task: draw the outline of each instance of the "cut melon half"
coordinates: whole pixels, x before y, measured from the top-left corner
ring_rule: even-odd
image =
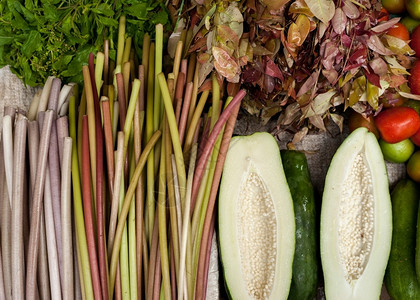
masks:
[[[292,267],[295,245],[295,223],[292,199],[284,173],[278,145],[273,136],[268,133],[255,133],[249,136],[234,137],[231,142],[224,167],[219,196],[219,229],[220,249],[225,281],[228,293],[232,299],[287,299],[292,275]]]
[[[326,299],[331,300],[348,300],[379,299],[385,271],[389,257],[392,233],[392,212],[386,167],[380,147],[375,136],[364,128],[359,128],[349,135],[335,153],[328,170],[323,194],[321,214],[321,256],[324,275]]]

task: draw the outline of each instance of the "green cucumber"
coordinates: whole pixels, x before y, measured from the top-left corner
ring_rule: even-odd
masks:
[[[295,252],[293,264],[292,282],[288,299],[294,299],[298,300],[313,299],[316,293],[318,282],[318,257],[317,253],[318,245],[317,239],[316,212],[314,191],[310,177],[309,171],[305,154],[299,151],[289,150],[282,150],[281,154],[283,166],[289,187],[292,196],[295,214],[296,229]]]
[[[393,225],[393,230],[391,250],[385,278],[385,282],[389,295],[395,300],[403,300],[420,299],[420,287],[416,270],[416,264],[418,273],[420,260],[419,254],[420,230],[416,230],[419,224],[420,219],[418,217],[419,208],[420,190],[416,183],[407,179],[399,182],[394,189],[391,195],[392,203]],[[417,237],[417,251],[416,248],[416,235]]]

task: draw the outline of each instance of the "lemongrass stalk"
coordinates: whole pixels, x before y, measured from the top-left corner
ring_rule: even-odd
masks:
[[[48,105],[48,102],[50,95],[51,88],[54,77],[55,76],[49,76],[46,81],[42,90],[42,92],[40,98],[36,115],[36,117],[38,117],[38,113],[46,110]]]
[[[44,201],[44,206],[45,224],[47,240],[48,261],[50,278],[50,283],[51,295],[52,299],[61,299],[61,286],[59,264],[57,242],[55,232],[54,219],[51,189],[50,171],[47,167],[46,174],[45,182]]]
[[[124,92],[128,100],[129,93],[130,75],[130,68],[131,64],[129,61],[125,61],[127,62],[124,62],[122,68],[122,72],[124,85]],[[129,103],[127,101],[126,106],[127,108],[129,104]]]
[[[176,165],[175,158],[173,154],[171,154],[171,168],[172,172],[170,175],[172,174],[175,202],[176,214],[178,237],[178,241],[179,249],[181,246],[182,240],[182,221],[183,217],[182,210],[183,209],[180,197],[179,188],[178,190],[179,185],[178,178],[176,171]],[[179,268],[176,269],[179,271]]]
[[[110,110],[111,120],[113,120],[113,114],[114,100],[115,96],[114,93],[114,89],[112,85],[109,85],[108,87],[103,90],[105,90],[107,89],[108,91],[106,96],[109,98],[110,104]],[[105,93],[104,94],[105,96]]]
[[[194,78],[194,76],[196,68],[196,54],[195,52],[190,55],[188,63],[188,70],[186,74],[187,75],[186,80],[187,83],[193,82]]]
[[[128,247],[128,238],[127,225],[125,221],[124,226],[122,233],[119,257],[120,270],[121,278],[121,289],[122,299],[125,300],[130,299],[130,277],[129,270]],[[124,188],[120,188],[118,208],[120,214],[124,202],[125,192]],[[121,176],[121,187],[125,186],[124,176]]]
[[[161,266],[160,253],[160,249],[158,246],[157,253],[157,258],[155,268],[155,274],[153,290],[153,295],[152,300],[160,300],[160,295],[162,295],[161,290],[162,286],[161,273]]]
[[[78,140],[76,138],[76,99],[72,97],[70,100],[69,113],[70,136],[73,140],[72,149],[72,179],[73,201],[74,216],[75,220],[76,234],[76,238],[79,251],[80,270],[80,279],[84,281],[80,283],[82,291],[85,295],[86,299],[92,299],[94,296],[91,275],[89,258],[86,237],[85,225],[82,201],[82,195],[80,175],[81,168],[79,166],[79,158],[83,157],[78,155],[78,144],[81,144],[82,139]]]
[[[115,280],[115,276],[118,256],[121,243],[122,233],[126,220],[131,202],[133,196],[141,173],[144,166],[146,162],[147,157],[154,146],[159,139],[161,134],[161,131],[156,131],[145,147],[140,157],[134,173],[126,194],[118,223],[113,247],[112,251],[110,267],[110,275],[109,294],[112,298],[114,288]]]
[[[143,227],[144,229],[143,220],[144,208],[143,177],[143,173],[140,177],[135,196],[135,223],[136,245],[137,254],[136,261],[137,294],[142,297],[142,262]],[[142,131],[142,127],[144,119],[144,67],[140,65],[139,70],[140,87],[139,98],[136,104],[133,123],[134,145],[134,163],[137,163],[141,153],[142,142],[141,144]]]
[[[155,178],[154,174],[155,170],[154,163],[154,151],[153,148],[147,160],[147,168],[146,172],[147,186],[147,213],[146,234],[148,238],[149,246],[150,248],[152,237],[152,233],[154,221],[155,207],[155,197],[154,192]],[[151,43],[149,51],[149,66],[148,81],[147,94],[146,117],[146,130],[145,134],[146,142],[148,142],[153,134],[154,130],[153,119],[154,121],[154,99],[153,95],[154,91],[154,64],[155,47],[154,43]]]
[[[204,221],[200,251],[196,285],[197,297],[201,297],[203,295],[198,291],[203,291],[205,294],[208,273],[202,266],[208,263],[209,257],[204,258],[204,254],[207,250],[209,246],[206,247],[205,243],[210,244],[211,238],[213,234],[215,205],[219,183],[222,175],[223,166],[235,125],[240,106],[239,103],[233,111],[227,122],[223,136],[216,165],[210,192],[208,205],[207,206],[207,213]]]
[[[128,143],[132,126],[135,108],[136,106],[136,102],[137,102],[140,89],[140,80],[136,79],[134,79],[132,89],[129,105],[125,122],[124,127],[125,140],[124,141],[124,156],[126,155],[127,151]]]
[[[6,289],[4,284],[3,267],[2,258],[1,247],[0,250],[0,298],[2,299],[6,299]]]
[[[155,33],[156,45],[155,68],[155,75],[154,82],[155,80],[154,91],[154,122],[153,120],[154,131],[158,130],[160,125],[163,114],[163,111],[161,95],[161,90],[159,89],[158,74],[162,73],[163,51],[163,24],[157,24]]]
[[[179,130],[181,145],[184,145],[184,141],[185,131],[187,123],[188,114],[189,114],[190,103],[192,95],[193,87],[193,83],[189,81],[186,86],[185,94],[183,103],[181,116],[179,124]]]
[[[178,299],[183,299],[184,296],[184,282],[186,274],[185,271],[189,269],[186,264],[191,264],[190,260],[187,260],[188,240],[188,234],[191,230],[190,225],[190,221],[191,193],[192,189],[196,158],[197,150],[197,144],[194,144],[191,151],[190,161],[190,165],[188,173],[187,189],[186,194],[183,217],[182,226],[182,236],[180,258],[180,267],[178,281]],[[187,284],[190,282],[186,280],[187,285],[187,289],[185,292],[187,295],[191,295],[193,293],[188,292],[193,288]],[[190,298],[189,296],[186,298]]]
[[[128,220],[128,242],[129,246],[128,251],[129,264],[130,294],[130,299],[138,299],[137,280],[137,253],[136,230],[136,208],[135,197],[133,196],[130,207],[129,211]],[[134,151],[129,151],[132,153],[130,161],[130,180],[134,172],[135,166],[135,158]]]
[[[197,197],[197,200],[200,199],[200,204],[196,200],[196,205],[194,209],[194,216],[192,228],[196,229],[195,230],[195,234],[193,231],[193,237],[195,238],[193,246],[194,263],[193,268],[196,275],[199,274],[197,270],[199,262],[200,257],[199,255],[201,247],[203,226],[204,226],[204,220],[206,215],[209,198],[210,193],[214,176],[215,169],[224,130],[222,129],[218,137],[215,145],[212,152],[210,162],[209,160],[208,165],[206,168],[206,173],[201,183],[200,190],[203,188],[203,195]],[[194,276],[195,280],[198,276]]]
[[[164,75],[165,74],[161,73],[158,75],[159,85],[162,91],[163,99],[169,125],[170,132],[176,160],[177,170],[179,180],[180,188],[181,199],[185,199],[186,185],[186,176],[184,160],[183,156],[182,149],[180,142],[178,129],[176,123],[174,111],[165,79]]]
[[[142,64],[144,68],[144,73],[146,77],[149,73],[149,61],[150,41],[150,35],[147,33],[145,33],[143,40],[142,59],[141,64]]]
[[[190,126],[194,111],[195,111],[195,108],[198,95],[199,83],[199,70],[200,64],[196,62],[196,66],[193,79],[193,88],[192,95],[190,103],[189,111],[187,121],[187,128],[191,127]]]
[[[186,83],[186,78],[188,70],[188,59],[184,58],[183,60],[182,58],[180,72],[183,73],[184,73],[185,77],[185,81]]]
[[[81,259],[81,254],[79,242],[77,232],[77,227],[76,227],[74,232],[73,232],[75,244],[75,250],[74,259],[75,263],[74,268],[75,268],[74,272],[75,276],[75,284],[76,288],[75,293],[75,298],[78,299],[87,299],[84,284],[83,273],[83,269]]]
[[[25,294],[24,287],[25,283],[24,270],[24,247],[23,226],[22,221],[23,219],[24,196],[23,194],[24,190],[25,156],[26,158],[26,143],[27,121],[26,117],[19,115],[15,126],[14,147],[14,164],[12,199],[12,215],[11,220],[12,224],[11,228],[12,242],[11,246],[12,274],[12,295],[17,299],[23,299]]]
[[[54,112],[49,110],[45,114],[41,137],[38,163],[35,187],[33,193],[33,199],[29,243],[28,247],[26,277],[26,287],[25,291],[26,295],[26,299],[35,299],[37,294],[36,287],[37,262],[39,246],[40,228],[42,201],[44,191],[44,187],[48,154],[48,147],[50,140],[51,130]]]
[[[169,73],[167,79],[167,83],[170,96],[172,102],[174,101],[175,93],[175,86],[174,77],[173,73]]]
[[[210,129],[212,130],[219,116],[220,98],[220,87],[215,73],[213,73],[212,76],[212,107],[211,122]]]
[[[109,225],[108,236],[108,250],[109,260],[111,255],[114,244],[115,232],[117,223],[118,213],[118,206],[120,193],[120,189],[125,187],[121,186],[124,157],[123,147],[124,145],[124,133],[119,131],[118,136],[118,141],[116,155],[115,163],[114,190],[112,196],[111,208]],[[111,293],[109,296],[112,297]]]
[[[113,146],[112,127],[110,111],[110,103],[108,98],[102,95],[101,101],[103,116],[103,127],[105,139],[105,145],[108,176],[108,185],[111,196],[113,194],[113,190],[114,184],[113,185],[114,173],[114,159]]]
[[[181,72],[178,76],[178,78],[176,84],[175,94],[176,106],[176,118],[178,126],[179,128],[179,125],[181,110],[183,96],[185,81],[185,73],[183,73]]]
[[[119,118],[119,103],[120,102],[116,101],[113,103],[113,107],[112,124],[113,141],[114,147],[117,141],[117,134]]]
[[[121,281],[120,266],[118,261],[117,268],[116,278],[115,289],[115,297],[114,295],[115,300],[122,300],[122,296]]]
[[[103,94],[104,96],[108,96],[109,69],[109,39],[105,39],[104,42],[104,58],[103,77],[104,85]]]
[[[82,139],[82,119],[84,114],[85,116],[87,110],[86,95],[85,89],[83,89],[77,115],[77,126],[75,124],[75,128],[77,127],[77,132],[76,130],[77,135],[75,138],[77,137],[77,141],[79,141],[77,144],[77,151],[78,157],[80,157],[81,159],[82,153],[81,141]],[[79,166],[79,170],[81,170],[81,160],[82,159],[78,160]],[[75,100],[74,104],[75,108],[75,115],[76,113],[77,106]],[[74,137],[73,141],[75,141]]]
[[[45,231],[44,214],[41,210],[40,233],[39,247],[38,266],[38,288],[41,299],[50,299],[49,275],[48,268],[48,263],[46,245],[46,235]],[[28,134],[30,174],[30,188],[31,192],[30,201],[30,208],[32,207],[34,186],[35,188],[37,166],[39,145],[39,127],[37,121],[30,121],[28,125]]]
[[[94,223],[93,218],[94,212],[92,207],[91,188],[90,163],[92,161],[89,155],[89,146],[90,142],[89,137],[88,116],[84,115],[82,124],[83,128],[82,147],[82,182],[83,204],[83,209],[86,226],[86,234],[88,246],[88,250],[91,273],[92,278],[93,290],[96,299],[102,299],[101,280],[100,280],[98,260],[95,242]]]
[[[57,135],[58,145],[59,155],[59,159],[60,163],[61,163],[63,159],[64,141],[65,137],[69,137],[69,129],[68,118],[69,117],[65,116],[56,120]]]
[[[96,55],[95,74],[95,80],[97,92],[98,96],[100,94],[101,86],[103,81],[102,80],[102,76],[104,69],[105,56],[103,52],[97,52]]]
[[[166,167],[165,165],[166,171],[168,191],[168,199],[170,218],[170,228],[172,244],[172,248],[174,264],[176,272],[175,272],[178,277],[179,263],[179,232],[178,223],[177,210],[175,196],[175,189],[174,184],[175,182],[173,176],[176,172],[174,174],[172,167],[172,146],[169,134],[166,134],[165,139],[165,150],[166,158],[165,156]],[[167,133],[169,129],[167,122],[165,123]]]
[[[118,73],[115,75],[117,87],[117,92],[119,105],[120,119],[120,128],[123,128],[125,122],[127,105],[126,99],[126,95],[124,89],[124,80],[123,75],[122,73]]]
[[[230,115],[235,108],[237,104],[241,102],[244,97],[246,93],[245,90],[240,90],[235,96],[232,100],[227,106],[217,121],[204,147],[202,154],[199,159],[195,172],[194,179],[194,183],[192,193],[192,200],[191,204],[194,206],[200,184],[202,179],[206,164],[207,164],[207,160],[210,155],[215,142],[218,135],[220,131],[223,127]]]
[[[132,41],[132,37],[127,37],[125,40],[124,46],[123,55],[121,63],[122,66],[124,63],[129,61],[130,52],[131,52]]]
[[[98,93],[97,92],[95,77],[94,62],[94,56],[91,52],[89,56],[89,70],[92,87],[95,113],[95,127],[96,149],[96,181],[92,183],[96,186],[97,193],[96,198],[96,221],[98,254],[99,269],[103,299],[108,299],[108,293],[107,285],[108,281],[107,274],[107,260],[105,234],[105,210],[104,179],[105,177],[103,169],[104,169],[103,162],[103,136],[101,118],[101,112]]]
[[[170,273],[169,264],[168,250],[167,239],[167,231],[166,208],[166,167],[165,147],[166,146],[162,145],[160,160],[159,174],[158,195],[158,211],[159,243],[162,275],[163,279],[163,286],[164,294],[166,299],[171,299]],[[165,140],[167,134],[170,134],[164,126],[163,133],[163,140]],[[164,118],[164,122],[166,123]]]
[[[180,66],[181,61],[182,57],[183,47],[183,42],[178,40],[175,52],[173,67],[174,81],[175,87],[177,83]]]
[[[198,104],[194,111],[193,116],[190,123],[185,140],[184,147],[184,155],[187,156],[190,151],[194,134],[196,130],[198,122],[201,116],[209,94],[209,91],[204,91],[201,96]]]
[[[9,196],[8,196],[10,208],[12,208],[12,202],[13,180],[13,164],[14,160],[13,141],[13,130],[12,119],[10,115],[4,115],[3,120],[2,136],[4,159],[5,169],[5,173],[7,188],[9,192]]]
[[[73,89],[73,86],[69,84],[68,85],[64,85],[61,89],[58,96],[57,103],[55,109],[58,115],[62,107],[68,98]],[[50,106],[49,108],[51,109]],[[61,81],[60,82],[61,84]]]
[[[11,255],[11,229],[10,231],[11,223],[11,211],[10,202],[6,200],[7,201],[2,201],[1,216],[1,241],[3,268],[4,273],[4,277],[5,291],[7,299],[12,299],[12,286]],[[8,189],[6,184],[4,184],[2,197],[4,199],[8,199]]]
[[[149,267],[147,277],[147,288],[146,299],[153,299],[155,281],[156,277],[157,267],[157,261],[161,259],[160,258],[158,254],[159,245],[158,238],[158,218],[159,217],[155,218],[154,223],[152,234],[152,241],[150,249],[150,256]]]
[[[147,239],[145,231],[144,230],[142,235],[143,237],[143,246],[142,250],[143,260],[143,266],[144,288],[144,295],[147,295],[148,293],[148,284],[149,264],[149,253]]]
[[[62,249],[61,226],[61,192],[60,187],[61,177],[59,155],[58,147],[57,130],[55,118],[54,119],[51,130],[51,135],[49,148],[48,163],[48,171],[50,175],[49,179],[51,188],[49,192],[51,197],[51,205],[53,216],[53,222],[51,227],[55,232],[56,245],[54,248],[56,249],[59,269],[59,277],[61,281],[63,275],[62,264]],[[53,95],[54,85],[57,79],[54,79],[53,86],[51,93],[51,97]],[[55,102],[50,98],[49,104]],[[53,109],[53,105],[49,106],[50,109]],[[48,231],[48,227],[46,223],[46,228]],[[47,219],[45,215],[45,219],[47,223]]]
[[[62,288],[63,294],[63,299],[74,299],[74,295],[73,266],[73,255],[72,232],[71,200],[71,158],[72,140],[69,136],[64,139],[64,144],[62,164],[61,193],[62,196],[61,201],[62,234],[63,258],[63,284]]]
[[[28,115],[27,113],[28,120],[32,121],[36,119],[38,108],[39,105],[42,92],[41,88],[40,90],[37,91],[34,96],[30,103],[30,104],[28,111]]]
[[[92,182],[95,183],[97,174],[96,173],[96,127],[95,112],[93,94],[93,90],[91,78],[88,66],[83,66],[83,70],[84,86],[86,95],[87,113],[89,130],[89,152],[91,159],[90,163]],[[93,205],[94,203],[93,212],[97,211],[96,210],[96,197],[97,195],[96,184],[93,184]]]
[[[125,48],[124,44],[125,40],[126,22],[126,18],[123,14],[120,18],[119,23],[118,37],[117,46],[117,55],[116,62],[117,66],[121,65],[122,64],[124,48]]]
[[[203,205],[204,201],[207,184],[211,174],[210,170],[211,166],[208,164],[206,164],[206,168],[204,172],[203,178],[200,185],[198,193],[192,213],[192,234],[194,245],[195,246],[199,239],[197,236],[197,232],[199,228],[198,226],[200,218],[201,213],[201,209]],[[197,249],[194,246],[194,252],[195,254]]]

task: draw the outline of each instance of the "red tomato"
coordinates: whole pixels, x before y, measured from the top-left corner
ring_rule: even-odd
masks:
[[[411,93],[415,94],[420,95],[420,62],[418,61],[416,61],[410,70],[410,75],[408,79],[408,82],[410,87]]]
[[[420,129],[410,138],[413,143],[418,146],[420,146]]]
[[[380,112],[375,118],[375,124],[378,129],[383,140],[389,143],[396,143],[408,138],[414,135],[420,128],[420,117],[414,109],[407,107],[394,107]]]
[[[410,38],[410,34],[407,28],[401,23],[396,23],[393,27],[388,30],[387,34],[398,38],[403,40],[408,41]]]
[[[411,34],[411,36],[410,47],[416,52],[415,56],[418,58],[420,58],[420,25],[416,27]]]

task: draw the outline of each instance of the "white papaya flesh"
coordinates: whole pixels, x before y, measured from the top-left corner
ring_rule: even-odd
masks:
[[[220,249],[226,287],[230,297],[234,299],[287,299],[291,283],[293,259],[295,246],[295,223],[292,199],[284,173],[278,145],[273,136],[268,133],[255,133],[249,136],[234,137],[231,142],[224,166],[219,195],[219,233]]]
[[[321,257],[325,283],[326,300],[350,300],[379,299],[390,251],[392,232],[392,212],[386,167],[382,153],[376,137],[365,128],[358,128],[347,137],[335,153],[328,170],[326,178],[322,201],[321,216]]]

